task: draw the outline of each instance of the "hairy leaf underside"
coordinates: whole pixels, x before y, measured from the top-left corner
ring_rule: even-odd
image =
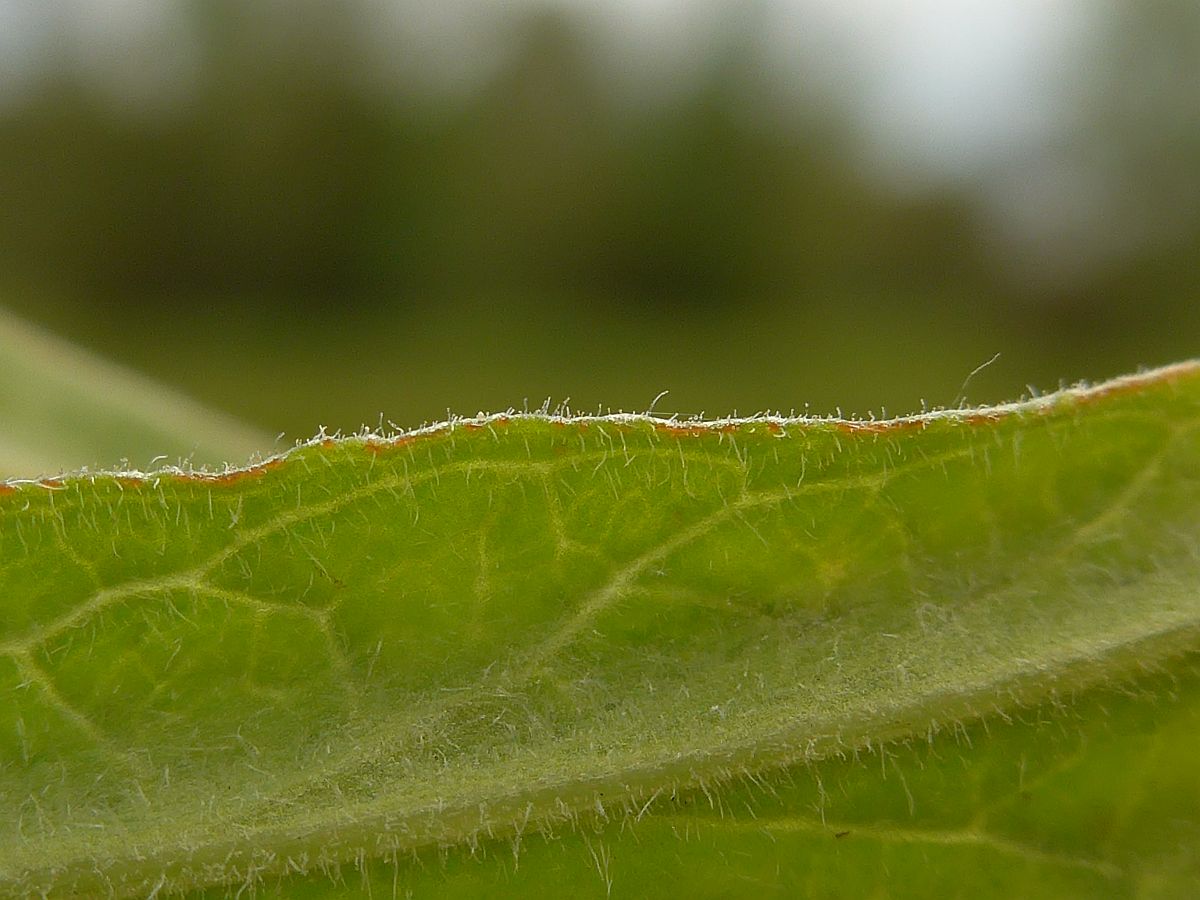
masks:
[[[79,476],[0,487],[0,890],[12,895],[303,894],[785,896],[1185,896],[1200,880],[1200,366],[1187,365],[1011,406],[874,423],[763,418],[703,424],[629,417],[492,416],[398,436],[316,441],[253,468],[212,475],[176,472]]]

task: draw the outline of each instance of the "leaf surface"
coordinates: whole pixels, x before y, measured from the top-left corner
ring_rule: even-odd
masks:
[[[1018,405],[873,423],[765,418],[704,424],[626,417],[491,416],[388,438],[317,441],[258,467],[222,475],[91,476],[9,486],[0,498],[0,796],[0,884],[11,893],[136,895],[201,889],[333,892],[671,894],[953,895],[957,893],[1172,896],[1200,879],[1200,774],[1194,761],[1200,693],[1193,654],[1200,641],[1200,366],[1185,365]]]

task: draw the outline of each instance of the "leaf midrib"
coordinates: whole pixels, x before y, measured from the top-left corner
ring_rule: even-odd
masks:
[[[1056,696],[1065,697],[1144,674],[1150,659],[1157,670],[1169,671],[1173,660],[1193,649],[1200,638],[1200,615],[1189,622],[1104,648],[1105,655],[1098,658],[1093,647],[1050,670],[1040,663],[1038,678],[1019,677],[923,697],[921,702],[855,722],[841,717],[773,733],[752,744],[734,744],[680,757],[662,765],[623,768],[585,778],[544,783],[504,795],[489,789],[486,805],[474,797],[455,803],[433,803],[417,808],[360,803],[346,804],[339,814],[351,827],[328,826],[328,814],[314,817],[319,826],[303,831],[303,821],[291,820],[276,828],[262,827],[232,840],[210,841],[194,852],[185,841],[147,853],[153,836],[127,831],[120,837],[129,854],[104,868],[117,884],[126,869],[137,880],[143,871],[164,872],[174,889],[188,890],[210,883],[203,870],[214,865],[248,873],[275,870],[281,859],[305,859],[309,865],[340,864],[363,854],[385,855],[425,848],[473,845],[476,841],[593,818],[629,814],[662,795],[702,787],[708,790],[745,776],[846,755],[917,737],[930,737],[944,729],[993,715],[1007,716]],[[64,863],[59,871],[64,883],[90,879],[96,871],[94,856]],[[1072,862],[1111,878],[1115,867],[1080,858]],[[135,894],[151,886],[139,880],[126,885]],[[492,788],[497,782],[485,776],[479,780]],[[597,814],[598,799],[603,798],[607,808]],[[483,806],[492,818],[481,822]],[[434,819],[443,827],[429,829]]]
[[[462,844],[484,833],[515,829],[526,816],[536,824],[555,818],[555,806],[586,809],[597,792],[636,803],[666,783],[681,788],[724,778],[737,772],[815,760],[885,741],[902,740],[932,721],[955,722],[973,718],[994,707],[1041,700],[1050,692],[1080,690],[1143,666],[1146,659],[1160,659],[1193,644],[1200,629],[1200,612],[1192,609],[1163,621],[1142,617],[1121,634],[1101,643],[1093,634],[1085,646],[1066,645],[1071,652],[1020,661],[1020,668],[1031,666],[1040,674],[1031,680],[1013,664],[1011,672],[951,690],[918,695],[913,703],[876,708],[874,714],[854,720],[841,711],[822,721],[810,719],[793,727],[752,735],[739,742],[716,745],[657,764],[637,766],[632,759],[610,771],[552,781],[506,794],[496,792],[496,775],[483,772],[477,781],[487,789],[441,804],[416,805],[389,798],[373,803],[349,803],[343,810],[343,819],[355,822],[354,828],[321,828],[325,816],[317,814],[309,824],[296,818],[277,828],[261,828],[234,841],[207,843],[200,854],[181,854],[179,845],[139,857],[135,867],[199,866],[244,855],[248,846],[271,847],[270,855],[326,853],[333,860],[364,846],[386,822],[390,836],[412,833],[411,841],[398,841],[388,848],[407,850],[431,844]],[[1112,520],[1154,478],[1157,457],[1146,464],[1107,508],[1072,532],[1052,555],[1059,555]],[[460,694],[450,703],[438,702],[433,709],[408,717],[396,733],[405,734],[473,700]],[[167,582],[150,580],[127,584],[121,597],[151,592]],[[239,549],[284,525],[264,525],[234,542]],[[348,771],[365,760],[347,753],[334,770]],[[670,549],[644,553],[634,564],[643,569]],[[487,799],[494,827],[478,821],[481,798]],[[774,491],[757,494],[759,502],[779,501],[788,492]],[[993,601],[1013,589],[1009,583],[978,601]],[[386,743],[378,733],[373,741],[360,734],[349,744]],[[227,548],[203,566],[214,566],[237,550]],[[603,597],[620,576],[619,572],[592,595]],[[901,475],[907,467],[880,479],[866,479],[860,488]],[[143,853],[152,836],[132,842]],[[823,489],[844,487],[845,481],[821,483]],[[703,533],[704,518],[685,533]],[[735,505],[718,511],[724,518],[737,512]],[[350,500],[340,498],[328,503],[341,509]],[[499,683],[478,685],[474,693],[497,687]],[[171,586],[188,586],[194,582],[170,580]],[[306,777],[292,780],[294,786],[308,785]],[[428,829],[429,820],[436,819],[441,828]],[[937,464],[939,456],[914,465]],[[326,759],[322,776],[328,776],[330,760]],[[81,872],[91,864],[81,860],[77,867]]]

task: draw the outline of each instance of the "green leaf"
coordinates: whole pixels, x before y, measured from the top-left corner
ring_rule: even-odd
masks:
[[[602,895],[1183,896],[1200,884],[1200,539],[1200,365],[1190,364],[1011,406],[874,423],[760,419],[701,424],[628,417],[493,416],[402,435],[315,442],[255,468],[222,475],[89,476],[10,486],[0,500],[0,803],[0,884],[10,893],[133,895],[207,889],[218,897],[245,887],[285,894]]]
[[[0,477],[25,477],[79,469],[85,466],[114,466],[123,460],[143,468],[155,457],[172,461],[185,458],[197,465],[249,460],[252,454],[270,450],[272,438],[132,372],[98,358],[31,325],[0,309],[0,420],[5,424],[0,435]]]

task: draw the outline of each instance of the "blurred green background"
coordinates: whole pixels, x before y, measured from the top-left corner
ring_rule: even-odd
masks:
[[[779,410],[897,413],[958,402],[963,378],[997,352],[1001,356],[971,381],[968,401],[992,401],[1197,355],[1200,341],[1200,6],[1193,2],[1036,0],[785,0],[727,3],[693,0],[342,2],[214,0],[0,0],[0,306],[285,440],[389,420],[405,427],[447,415],[569,401],[572,410],[644,409],[665,389],[658,411],[718,414]],[[115,463],[107,444],[79,462]]]

